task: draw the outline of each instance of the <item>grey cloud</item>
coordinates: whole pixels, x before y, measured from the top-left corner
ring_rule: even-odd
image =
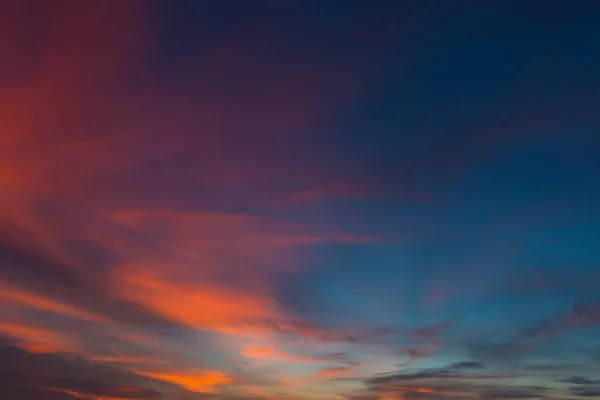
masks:
[[[515,386],[507,384],[482,384],[471,381],[464,381],[460,379],[446,379],[441,381],[437,379],[431,379],[424,381],[381,381],[377,384],[369,386],[371,393],[385,397],[391,395],[399,394],[406,399],[436,399],[445,400],[470,398],[496,400],[511,399],[533,399],[550,398],[548,388],[540,386]],[[423,391],[423,386],[430,390]]]
[[[463,361],[465,362],[460,362],[453,364],[446,368],[455,369],[465,369],[469,370],[476,369],[483,369],[486,367],[483,363],[476,361]]]
[[[572,394],[577,396],[588,397],[600,397],[600,386],[575,386],[575,387],[568,388]]]
[[[543,394],[527,393],[513,392],[508,392],[506,393],[496,393],[484,394],[480,395],[480,398],[485,399],[535,399],[544,398]]]
[[[393,382],[401,382],[434,379],[486,379],[501,378],[505,375],[471,375],[466,373],[466,371],[484,369],[485,364],[475,361],[465,361],[448,365],[440,368],[436,368],[405,370],[399,372],[377,375],[367,380],[367,384],[375,385]]]
[[[530,399],[545,398],[549,389],[541,386],[501,386],[497,385],[485,389],[478,394],[483,399]]]
[[[393,373],[374,377],[368,380],[368,384],[375,385],[397,382],[401,382],[414,381],[437,378],[458,378],[462,376],[459,372],[440,369],[427,369],[423,370],[410,370],[405,372]]]
[[[559,382],[563,382],[568,383],[579,385],[591,385],[600,384],[600,379],[591,379],[586,377],[580,376],[574,376],[566,378],[558,379]]]

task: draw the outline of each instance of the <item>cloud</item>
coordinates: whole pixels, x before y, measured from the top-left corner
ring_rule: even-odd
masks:
[[[351,343],[370,343],[383,340],[384,338],[392,336],[397,334],[401,331],[397,328],[392,326],[381,326],[379,327],[375,327],[362,332],[354,333],[349,333],[337,338],[331,338],[337,340],[345,340]]]
[[[275,267],[281,269],[286,267],[285,263],[293,262],[289,255],[294,249],[315,244],[332,243],[358,243],[372,241],[372,238],[351,235],[334,228],[315,223],[304,223],[265,216],[239,213],[195,212],[178,212],[167,210],[131,210],[110,214],[109,218],[135,230],[165,245],[191,256],[211,262],[221,261],[219,267],[236,268],[240,270],[235,273],[242,273],[247,267],[247,263],[260,263],[262,271],[276,263]],[[276,272],[272,269],[267,269],[269,273]]]
[[[78,352],[80,351],[78,343],[74,342],[72,337],[48,329],[11,323],[0,323],[0,333],[15,340],[16,345],[26,350],[31,353],[59,353]]]
[[[471,370],[484,369],[486,365],[482,363],[477,361],[462,361],[464,362],[460,362],[449,365],[447,368],[451,369],[464,370]]]
[[[442,322],[434,325],[413,330],[411,333],[414,337],[424,339],[430,339],[439,337],[451,324],[447,322]]]
[[[247,358],[258,360],[263,360],[274,361],[280,363],[317,363],[331,361],[333,358],[326,355],[322,356],[316,356],[293,354],[288,352],[265,347],[260,348],[250,347],[242,351],[241,355]]]
[[[187,284],[170,282],[167,274],[155,274],[144,267],[148,265],[124,266],[115,277],[115,290],[132,301],[141,304],[166,318],[174,320],[195,328],[227,332],[242,332],[246,331],[250,334],[254,330],[268,329],[269,324],[262,321],[279,320],[276,306],[268,296],[261,294],[196,283]]]
[[[453,363],[443,367],[418,369],[408,369],[397,372],[383,373],[374,375],[364,381],[369,392],[378,395],[382,398],[406,398],[404,397],[450,399],[467,397],[484,398],[510,398],[519,396],[526,398],[541,396],[542,388],[515,386],[511,385],[510,379],[518,376],[518,374],[495,371],[486,373],[477,372],[486,367],[483,363],[473,360]]]
[[[497,388],[489,390],[479,394],[481,399],[540,399],[546,397],[545,393],[546,389],[541,387],[537,388],[513,388],[510,387],[506,388]]]
[[[159,393],[150,389],[144,389],[136,387],[118,387],[113,390],[112,391],[109,396],[100,397],[90,392],[83,391],[63,388],[61,387],[47,387],[42,389],[43,392],[52,392],[63,393],[76,398],[96,400],[97,399],[116,399],[120,400],[135,399],[157,399],[163,396]],[[64,381],[60,383],[75,387],[79,386],[78,382]]]
[[[409,361],[412,362],[428,356],[434,352],[438,347],[433,345],[427,345],[429,346],[425,346],[417,348],[409,349],[408,352]]]
[[[580,385],[590,385],[599,384],[600,386],[600,380],[596,379],[591,379],[586,377],[580,376],[573,376],[571,377],[559,379],[556,381]]]
[[[307,355],[301,354],[295,354],[284,351],[266,347],[248,347],[242,351],[241,355],[247,358],[258,360],[264,360],[273,361],[281,363],[329,363],[333,362],[338,363],[342,363],[347,365],[356,367],[359,363],[353,360],[343,352],[325,353]]]
[[[0,298],[4,328],[22,347],[43,352],[71,352],[125,364],[149,355],[116,351],[92,338],[88,331],[108,331],[120,338],[134,330],[163,338],[187,332],[265,332],[315,336],[325,334],[279,309],[271,284],[276,275],[299,270],[302,249],[327,243],[362,243],[373,239],[343,231],[324,223],[301,222],[274,213],[288,187],[319,186],[341,172],[332,170],[329,152],[315,145],[319,140],[309,127],[334,110],[358,84],[357,75],[337,72],[355,70],[349,64],[339,65],[305,54],[275,60],[270,55],[289,48],[275,35],[259,30],[244,36],[233,34],[195,54],[186,54],[186,67],[174,74],[139,68],[164,50],[152,31],[153,11],[144,1],[110,1],[101,5],[62,0],[60,7],[35,0],[27,2],[12,1],[2,12],[2,37],[11,39],[0,50],[4,62],[0,114],[3,123],[0,189],[4,194],[0,202]],[[76,327],[71,335],[64,335],[59,326]]]
[[[437,368],[415,369],[406,370],[398,372],[387,373],[373,377],[367,380],[368,384],[375,385],[397,382],[407,382],[436,379],[446,380],[447,379],[480,380],[485,379],[502,379],[515,376],[514,374],[469,374],[464,371],[481,369],[484,366],[478,363],[467,362],[465,363],[458,363],[443,367]]]
[[[67,357],[59,354],[33,354],[8,344],[2,344],[0,348],[0,390],[5,394],[11,394],[11,399],[37,399],[44,400],[84,398],[92,400],[108,398],[115,399],[158,399],[168,392],[177,395],[183,395],[187,393],[175,386],[138,375],[100,363],[92,363],[80,358]]]
[[[549,389],[541,386],[522,386],[509,383],[490,382],[498,378],[503,379],[501,376],[495,377],[490,376],[482,379],[473,381],[463,376],[450,376],[450,374],[431,373],[427,374],[421,374],[419,379],[380,380],[376,383],[372,383],[373,378],[367,382],[368,392],[380,398],[416,398],[453,399],[468,398],[491,399],[516,399],[547,398],[550,393]]]
[[[232,380],[226,373],[219,371],[203,370],[205,371],[194,370],[189,371],[179,371],[157,372],[138,372],[139,374],[150,377],[154,379],[171,383],[192,392],[203,393],[212,393],[217,392],[219,386],[230,384]]]
[[[326,368],[322,369],[317,372],[317,377],[324,378],[333,378],[350,373],[355,371],[354,369],[347,367],[333,367],[331,368]]]
[[[451,335],[448,322],[412,330],[396,328],[396,320],[378,321],[359,329],[338,327],[336,316],[322,326],[283,306],[276,293],[283,275],[293,282],[310,269],[322,267],[312,263],[334,244],[359,245],[379,240],[362,227],[362,218],[327,214],[330,200],[383,199],[416,202],[430,201],[419,188],[429,184],[424,177],[471,162],[498,137],[497,132],[436,144],[433,154],[390,164],[365,166],[361,160],[347,159],[346,142],[323,140],[324,131],[338,123],[339,111],[363,84],[362,61],[343,60],[305,48],[294,52],[299,36],[287,38],[275,28],[249,28],[222,36],[212,34],[213,18],[209,17],[211,43],[188,36],[189,52],[171,48],[171,32],[154,32],[153,26],[168,29],[167,14],[143,1],[11,0],[1,3],[0,32],[0,122],[0,332],[12,345],[0,347],[0,394],[13,400],[200,398],[238,396],[244,384],[255,387],[254,397],[290,398],[274,379],[287,373],[305,383],[307,394],[325,398],[322,385],[330,379],[333,391],[347,383],[356,384],[353,372],[367,374],[396,365],[400,345],[414,362],[438,348],[428,343]],[[494,359],[477,358],[486,362],[464,361],[443,367],[395,372],[366,379],[365,384],[376,393],[400,393],[404,399],[479,393],[512,397],[528,393],[479,387],[474,383],[513,376],[493,369]],[[587,305],[556,316],[524,330],[522,340],[598,324],[598,309]],[[323,299],[311,300],[320,311],[330,299],[352,309],[361,299],[362,293],[338,294],[337,274]],[[440,302],[457,289],[434,286],[430,303]],[[367,258],[360,272],[370,279],[371,267],[381,261]],[[373,297],[389,303],[374,277]],[[252,364],[225,362],[242,353]],[[389,274],[390,287],[396,291],[397,274]],[[367,317],[382,318],[389,310],[382,309]],[[176,17],[177,34],[188,31]],[[410,217],[401,223],[422,230]],[[519,120],[512,132],[531,124]],[[353,326],[360,326],[364,316],[358,314]],[[517,357],[517,347],[505,356]],[[312,297],[304,288],[298,296]],[[394,254],[383,264],[394,264]]]
[[[109,320],[81,309],[74,305],[67,304],[23,289],[6,283],[0,282],[0,303],[6,306],[15,305],[24,305],[35,309],[42,310],[81,319],[92,322],[103,323],[109,323]]]
[[[600,386],[590,387],[583,387],[580,386],[576,387],[572,387],[569,389],[572,394],[577,396],[588,397],[600,397]]]
[[[88,280],[66,262],[62,262],[51,255],[26,245],[15,245],[11,243],[0,242],[0,259],[2,263],[3,278],[16,286],[22,286],[26,288],[19,296],[21,300],[25,299],[31,303],[35,302],[36,307],[47,308],[52,306],[55,310],[64,313],[67,308],[71,314],[78,312],[80,317],[85,314],[87,318],[103,318],[130,324],[146,326],[173,327],[177,325],[150,312],[137,304],[121,300],[112,296],[106,288]],[[27,294],[27,290],[44,294],[43,296],[37,295],[33,297]],[[60,310],[55,307],[61,303]],[[13,290],[13,300],[16,295]]]
[[[600,325],[600,306],[593,304],[576,304],[570,310],[564,311],[558,311],[553,315],[523,329],[520,336],[525,339],[545,337],[550,337],[571,330],[597,326]]]

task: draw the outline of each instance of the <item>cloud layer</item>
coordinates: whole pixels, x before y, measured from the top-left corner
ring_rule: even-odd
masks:
[[[600,397],[598,332],[600,328],[598,253],[597,128],[597,71],[591,69],[599,32],[592,18],[598,10],[563,10],[552,5],[544,15],[528,5],[467,5],[438,3],[428,6],[373,2],[235,3],[232,8],[188,2],[16,0],[0,4],[0,190],[0,394],[10,400],[374,399],[576,399]],[[541,36],[560,49],[540,44]]]

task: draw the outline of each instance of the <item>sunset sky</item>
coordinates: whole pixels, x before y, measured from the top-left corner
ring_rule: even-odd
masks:
[[[13,400],[551,400],[600,398],[600,2],[595,0],[218,0],[0,0],[0,400]]]

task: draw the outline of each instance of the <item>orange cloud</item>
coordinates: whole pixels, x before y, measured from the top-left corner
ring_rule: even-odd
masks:
[[[123,297],[144,305],[157,313],[172,319],[200,329],[209,329],[227,332],[241,332],[251,328],[253,321],[267,320],[278,316],[275,304],[271,298],[263,294],[234,290],[195,283],[174,283],[169,281],[169,277],[151,271],[147,265],[130,265],[123,265],[115,276],[115,285]]]
[[[73,342],[72,337],[43,328],[2,322],[0,325],[0,333],[10,337],[16,340],[18,346],[31,353],[47,353],[70,352],[79,352],[79,346]]]
[[[153,356],[139,356],[117,355],[104,356],[100,355],[87,355],[86,358],[92,361],[107,363],[125,364],[138,365],[151,365],[172,364],[172,361],[163,359]]]
[[[136,371],[138,374],[147,376],[156,379],[172,383],[189,391],[203,393],[214,393],[218,391],[218,387],[231,383],[232,379],[226,374],[224,372],[207,370],[208,371],[193,370],[191,371],[163,372],[146,372]]]
[[[244,357],[256,359],[261,359],[267,357],[267,358],[279,353],[267,348],[250,348],[243,350],[242,354]]]
[[[260,360],[271,360],[281,362],[321,362],[326,361],[320,358],[316,357],[305,356],[294,354],[289,353],[284,351],[280,351],[269,348],[264,348],[248,347],[242,351],[241,355],[247,358],[255,359]]]
[[[436,392],[432,389],[430,388],[421,387],[417,388],[413,388],[412,391],[419,393],[432,393]]]
[[[342,375],[350,373],[355,371],[354,369],[346,367],[335,367],[331,368],[326,368],[321,370],[317,372],[317,377],[324,378],[333,378]]]

